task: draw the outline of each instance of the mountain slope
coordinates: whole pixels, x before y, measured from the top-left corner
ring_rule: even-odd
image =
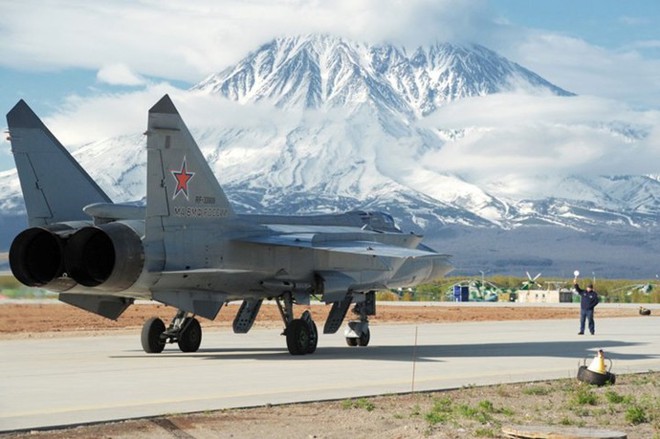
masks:
[[[351,108],[367,101],[379,109],[410,117],[427,115],[445,103],[466,97],[490,94],[522,87],[529,89],[542,89],[558,95],[567,96],[572,94],[550,83],[532,72],[480,45],[459,45],[448,43],[437,43],[427,48],[420,47],[409,55],[405,49],[390,45],[370,46],[325,35],[315,35],[306,37],[280,38],[262,46],[236,65],[210,76],[193,88],[221,95],[242,103],[270,100],[282,108],[302,105],[307,108]]]

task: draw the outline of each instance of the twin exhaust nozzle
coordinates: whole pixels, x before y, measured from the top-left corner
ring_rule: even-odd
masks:
[[[98,227],[89,225],[77,228],[64,224],[42,227],[32,227],[21,232],[12,243],[9,254],[10,267],[15,277],[26,286],[45,288],[60,292],[69,290],[77,285],[89,288],[101,286],[108,291],[121,291],[131,286],[137,279],[143,268],[144,254],[141,239],[133,229],[121,223],[109,223]]]

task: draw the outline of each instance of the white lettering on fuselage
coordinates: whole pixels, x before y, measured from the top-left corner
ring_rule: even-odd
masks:
[[[207,196],[196,196],[194,200],[196,204],[215,204],[216,200],[215,197]]]
[[[220,218],[227,217],[229,212],[227,208],[211,207],[197,207],[191,206],[187,207],[175,206],[173,210],[174,216],[181,217],[213,218]]]

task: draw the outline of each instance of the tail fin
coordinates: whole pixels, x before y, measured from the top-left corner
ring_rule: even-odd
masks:
[[[149,110],[147,150],[148,150],[147,169],[147,221],[153,221],[158,217],[162,217],[162,226],[189,224],[196,221],[216,220],[236,216],[225,194],[180,115],[168,95],[166,95]]]
[[[24,101],[20,100],[7,115],[7,119],[13,154],[24,198],[30,226],[37,226],[66,221],[89,219],[82,209],[88,204],[100,202],[111,203],[111,200],[54,136]]]

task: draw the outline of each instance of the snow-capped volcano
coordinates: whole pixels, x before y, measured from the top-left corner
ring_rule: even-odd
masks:
[[[480,45],[439,43],[411,50],[391,45],[370,45],[328,36],[277,38],[254,51],[237,64],[205,79],[187,93],[229,101],[243,112],[268,110],[275,120],[261,118],[235,125],[220,117],[215,124],[202,125],[181,112],[237,211],[294,214],[336,212],[354,209],[390,211],[404,229],[422,231],[432,237],[461,237],[454,246],[475,244],[481,248],[490,237],[464,230],[490,230],[494,235],[506,230],[531,230],[530,226],[556,226],[570,233],[590,233],[607,228],[637,231],[656,226],[660,208],[660,181],[643,175],[592,177],[538,173],[543,185],[509,183],[516,178],[509,176],[484,181],[453,170],[442,161],[445,150],[498,131],[498,126],[480,126],[478,122],[456,129],[446,128],[437,114],[450,105],[473,99],[473,106],[495,94],[512,92],[573,100],[572,94]],[[141,200],[145,193],[146,155],[144,139],[134,132],[82,146],[73,154],[115,201]],[[595,122],[588,124],[581,121],[576,131],[582,135],[633,143],[646,135],[642,128]],[[5,215],[21,213],[22,199],[15,172],[0,173],[0,207]],[[555,129],[555,142],[571,144],[570,120]],[[525,239],[537,245],[541,235],[526,232]],[[533,138],[542,147],[553,139]],[[514,254],[521,246],[507,238]],[[471,154],[466,154],[464,167],[470,168]],[[525,140],[510,139],[527,147]]]
[[[556,183],[557,194],[550,193],[538,199],[517,199],[497,190],[497,182],[486,187],[444,169],[441,163],[434,163],[433,154],[455,138],[470,137],[470,131],[452,132],[428,127],[425,117],[448,103],[466,98],[516,90],[567,97],[574,95],[554,85],[534,73],[480,45],[440,43],[410,51],[393,45],[372,46],[325,35],[276,39],[262,46],[239,63],[209,77],[192,89],[199,92],[223,96],[246,105],[255,102],[265,102],[282,109],[303,108],[308,112],[290,126],[268,131],[271,137],[255,139],[252,131],[233,131],[223,136],[223,148],[213,153],[217,173],[240,193],[251,194],[243,200],[252,209],[273,211],[285,206],[294,207],[294,211],[312,212],[325,209],[366,207],[397,210],[404,222],[407,211],[413,210],[415,223],[423,228],[438,220],[445,224],[495,225],[507,228],[536,223],[560,224],[577,229],[593,223],[587,212],[598,206],[598,221],[621,222],[621,211],[638,216],[630,222],[644,221],[657,212],[657,203],[649,210],[627,202],[645,194],[632,195],[640,186],[638,181],[627,183],[612,194],[612,181],[605,177],[585,182],[583,178],[564,177]],[[231,160],[256,142],[259,148],[249,148],[254,163],[246,156],[240,161]],[[638,176],[648,186],[658,187],[657,181]],[[634,136],[639,134],[619,130],[612,135]],[[474,127],[472,131],[478,133],[482,128]]]
[[[325,35],[307,37],[279,38],[262,46],[239,63],[205,79],[195,89],[219,94],[243,103],[269,100],[279,107],[304,106],[308,108],[350,108],[365,103],[402,115],[426,116],[445,103],[466,97],[490,94],[522,87],[530,89],[545,89],[559,95],[572,95],[532,72],[480,45],[459,45],[447,43],[437,43],[429,47],[421,47],[408,54],[405,48],[392,45],[371,46]]]

